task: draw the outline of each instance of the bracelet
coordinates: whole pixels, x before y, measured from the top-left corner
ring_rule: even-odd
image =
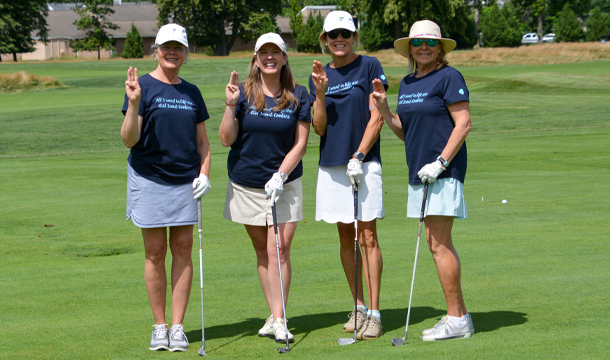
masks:
[[[238,104],[231,104],[226,101],[225,100],[225,104],[228,106],[229,106],[233,107],[237,105]]]

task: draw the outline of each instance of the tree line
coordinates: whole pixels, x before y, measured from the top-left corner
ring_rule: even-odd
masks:
[[[279,32],[275,16],[282,15],[289,18],[293,38],[299,52],[320,52],[319,39],[324,20],[319,13],[304,20],[301,9],[308,5],[333,5],[354,15],[360,24],[360,42],[365,50],[374,51],[392,47],[394,40],[408,35],[410,25],[417,20],[428,19],[438,23],[444,36],[456,40],[460,49],[483,45],[491,47],[520,45],[522,35],[529,32],[537,32],[541,41],[545,33],[556,32],[555,41],[597,41],[604,34],[610,33],[610,0],[506,0],[501,7],[496,0],[473,0],[470,7],[466,0],[227,0],[152,0],[157,4],[159,26],[172,22],[186,27],[191,45],[205,48],[208,55],[226,56],[239,38],[244,44],[267,32]],[[0,53],[12,53],[15,61],[17,53],[34,51],[35,40],[30,36],[35,31],[38,40],[48,42],[48,30],[45,18],[48,14],[46,0],[0,0]],[[78,29],[86,31],[86,38],[74,41],[70,46],[76,50],[98,51],[98,60],[101,49],[110,50],[114,44],[107,30],[118,28],[106,18],[113,13],[113,0],[84,0],[78,3],[67,0],[58,1],[79,4],[74,8],[80,18],[74,22]],[[122,57],[141,57],[143,52],[141,35],[132,23]]]

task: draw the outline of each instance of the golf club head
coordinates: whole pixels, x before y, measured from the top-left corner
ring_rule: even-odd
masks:
[[[355,343],[355,340],[352,338],[340,338],[338,341],[339,345],[343,346],[346,345],[350,345]]]
[[[206,352],[205,352],[204,348],[200,348],[199,350],[198,348],[198,352],[200,356],[207,356]]]
[[[281,347],[277,349],[280,353],[285,354],[289,352],[291,350],[288,348],[281,348]]]
[[[393,338],[391,341],[394,346],[402,346],[404,343],[406,339],[404,338]]]

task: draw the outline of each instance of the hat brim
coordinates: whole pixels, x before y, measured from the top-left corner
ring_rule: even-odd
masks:
[[[450,51],[454,50],[457,44],[454,40],[446,38],[417,37],[411,37],[401,38],[397,39],[394,43],[394,47],[398,53],[407,58],[409,57],[409,45],[411,40],[417,38],[431,38],[440,41],[446,54],[450,52]]]

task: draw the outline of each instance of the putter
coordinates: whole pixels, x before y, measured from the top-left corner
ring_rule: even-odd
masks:
[[[406,322],[406,326],[404,338],[393,338],[391,341],[394,346],[402,346],[406,340],[408,331],[409,322],[411,307],[415,275],[416,271],[418,254],[419,249],[422,226],[424,218],[425,208],[428,189],[428,183],[426,182],[424,186],[424,191],[421,211],[420,216],[420,220],[418,236],[416,249],[414,266],[412,279],[410,296],[408,308],[408,312]]]
[[[290,352],[289,343],[288,332],[286,316],[286,310],[283,289],[283,285],[281,265],[280,255],[279,248],[279,243],[277,225],[277,221],[275,203],[275,191],[273,191],[272,196],[272,211],[273,223],[275,235],[276,248],[278,261],[278,265],[282,298],[283,311],[284,315],[285,332],[286,348],[280,348],[276,349],[283,354]]]
[[[205,347],[204,324],[204,308],[203,285],[203,281],[202,258],[202,224],[201,201],[200,197],[197,201],[198,213],[198,224],[199,246],[199,253],[200,275],[201,299],[202,328],[202,348],[197,350],[200,356],[206,356]]]
[[[357,186],[353,186],[354,196],[354,218],[355,240],[355,272],[354,307],[354,314],[355,318],[354,329],[354,334],[353,338],[340,338],[338,341],[339,345],[348,345],[356,343],[357,331],[357,322],[358,318],[357,303],[357,293],[358,283],[357,279],[358,275],[358,261],[357,257],[358,249],[358,191]]]

